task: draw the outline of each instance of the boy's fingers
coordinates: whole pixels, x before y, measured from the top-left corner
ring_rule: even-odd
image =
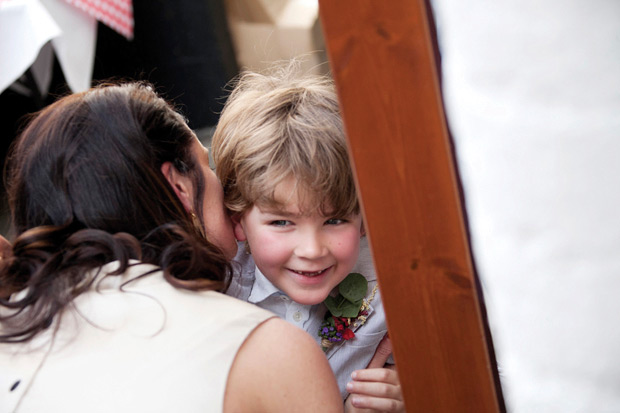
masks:
[[[377,348],[373,357],[369,363],[367,367],[368,369],[375,368],[382,368],[385,364],[387,360],[392,353],[392,346],[391,342],[389,338],[386,334],[379,344]]]
[[[388,412],[405,412],[404,402],[400,400],[373,397],[358,395],[352,395],[348,398],[351,399],[351,405],[358,409],[372,409],[367,411]]]
[[[347,383],[347,391],[352,395],[360,395],[387,399],[402,400],[402,394],[399,385],[383,382],[354,382],[356,381]]]
[[[395,385],[399,385],[399,378],[396,370],[388,368],[375,368],[371,369],[356,370],[352,373],[351,377],[354,382],[372,382],[385,383]]]

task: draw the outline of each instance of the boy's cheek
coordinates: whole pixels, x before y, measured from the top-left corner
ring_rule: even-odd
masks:
[[[270,266],[278,265],[282,265],[287,259],[290,254],[289,249],[290,243],[289,245],[276,237],[263,236],[259,237],[254,237],[249,239],[250,245],[255,262]]]

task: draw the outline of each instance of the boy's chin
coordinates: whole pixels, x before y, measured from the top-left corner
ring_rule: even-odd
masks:
[[[328,293],[323,294],[318,292],[311,294],[297,293],[287,294],[292,300],[299,304],[306,305],[314,305],[322,303],[327,297]]]

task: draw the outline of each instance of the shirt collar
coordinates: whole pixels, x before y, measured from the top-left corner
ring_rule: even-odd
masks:
[[[262,273],[258,267],[255,268],[255,279],[252,288],[251,292],[247,300],[252,303],[258,303],[275,294],[280,295],[284,294],[267,279]]]

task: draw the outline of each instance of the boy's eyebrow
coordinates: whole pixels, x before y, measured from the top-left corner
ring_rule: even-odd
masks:
[[[302,215],[302,214],[289,211],[271,207],[267,207],[265,208],[260,208],[261,212],[266,214],[277,215],[287,217],[298,217]]]

